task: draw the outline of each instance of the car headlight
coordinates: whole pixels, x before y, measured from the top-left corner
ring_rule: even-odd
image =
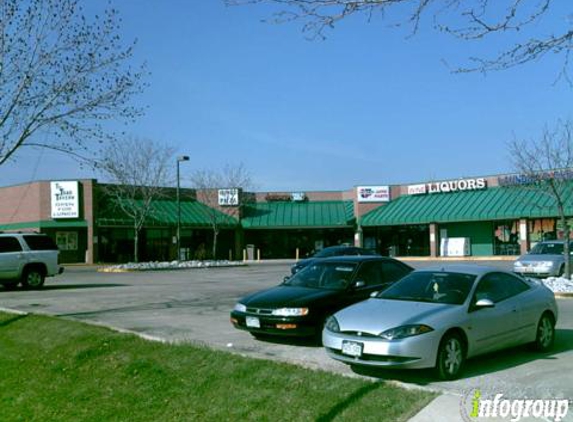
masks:
[[[337,320],[334,316],[330,316],[326,321],[325,324],[325,328],[330,331],[335,333],[340,332],[340,328]]]
[[[247,311],[247,307],[244,304],[238,303],[234,306],[234,311],[241,312],[245,312]]]
[[[304,316],[308,314],[309,310],[308,308],[280,308],[272,311],[272,315],[275,316],[281,316],[285,317],[296,316]]]
[[[515,261],[517,262],[514,262],[514,267],[522,267],[523,265],[523,263],[519,261]]]
[[[554,263],[551,261],[540,261],[535,264],[536,267],[548,267],[548,268],[552,267]]]
[[[426,325],[407,325],[387,330],[381,333],[380,336],[381,337],[388,340],[394,340],[401,339],[422,334],[433,331],[433,328]]]

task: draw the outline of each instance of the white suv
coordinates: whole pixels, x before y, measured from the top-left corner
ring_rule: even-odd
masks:
[[[51,238],[43,234],[31,233],[0,233],[0,284],[7,288],[15,288],[20,282],[24,288],[42,288],[45,278],[63,273],[63,267],[59,267],[58,258],[59,253],[58,248]]]

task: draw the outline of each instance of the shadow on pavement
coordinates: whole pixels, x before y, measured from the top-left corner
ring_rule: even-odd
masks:
[[[74,284],[52,285],[45,285],[40,289],[36,289],[36,291],[66,290],[101,288],[116,287],[129,286],[129,284],[107,283],[94,283],[92,284]],[[15,292],[20,291],[25,292],[34,291],[19,287],[18,288],[0,289],[0,292],[5,291]]]
[[[65,290],[82,289],[101,288],[116,287],[120,287],[129,286],[128,284],[110,283],[95,283],[91,284],[74,284],[58,285],[54,285],[44,286],[42,290]]]
[[[558,355],[565,352],[573,350],[573,330],[569,329],[556,329],[556,335],[554,347],[549,353],[541,353],[533,351],[528,345],[525,345],[503,350],[471,359],[466,362],[464,371],[462,375],[462,379],[467,379],[501,371],[539,360],[553,360],[558,359]],[[414,370],[395,370],[375,368],[357,365],[351,365],[353,372],[362,375],[387,380],[394,380],[421,385],[426,385],[436,382],[437,379],[432,369]]]
[[[311,337],[307,338],[293,337],[284,337],[260,334],[255,335],[256,340],[267,343],[286,345],[292,346],[307,347],[317,348],[322,347],[322,343],[315,339]]]

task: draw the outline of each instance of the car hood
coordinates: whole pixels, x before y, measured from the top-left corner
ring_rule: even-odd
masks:
[[[305,306],[311,303],[327,299],[342,292],[338,291],[281,285],[276,287],[254,293],[240,300],[241,303],[249,307],[266,308],[294,307],[295,306]]]
[[[444,325],[452,325],[452,320],[456,319],[455,314],[462,312],[465,307],[461,305],[455,305],[384,299],[369,299],[346,308],[336,313],[335,316],[339,324],[341,331],[362,332],[377,335],[389,329],[411,324],[426,324],[435,329]]]
[[[563,261],[563,255],[559,254],[525,254],[527,255],[520,256],[517,261],[524,263],[525,262],[534,262],[547,261],[556,262]]]

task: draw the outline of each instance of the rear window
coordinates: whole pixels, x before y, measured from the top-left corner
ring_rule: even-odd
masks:
[[[47,236],[29,235],[24,235],[23,237],[31,250],[58,250],[57,246],[53,240]]]
[[[14,237],[0,237],[0,253],[17,252],[22,251],[22,248],[18,240]]]

